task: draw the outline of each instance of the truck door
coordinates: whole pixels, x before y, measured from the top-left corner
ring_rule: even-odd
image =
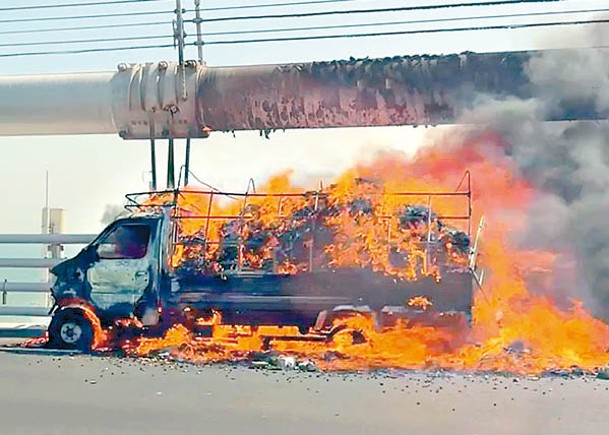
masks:
[[[99,259],[87,272],[88,281],[91,287],[91,299],[100,309],[112,311],[116,316],[128,316],[133,313],[136,305],[144,295],[151,285],[152,279],[151,275],[153,260],[151,245],[151,226],[141,223],[122,222],[97,241],[97,252]]]

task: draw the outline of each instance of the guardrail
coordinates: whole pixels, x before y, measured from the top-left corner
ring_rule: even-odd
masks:
[[[12,316],[43,317],[48,315],[49,311],[49,307],[32,307],[34,306],[24,307],[2,305],[0,308],[0,316]]]
[[[0,244],[58,244],[62,245],[67,244],[89,244],[97,235],[81,234],[0,234]]]
[[[0,282],[0,290],[2,297],[2,303],[0,306],[0,316],[26,316],[31,317],[48,316],[49,307],[31,306],[16,306],[6,305],[7,295],[11,293],[48,293],[52,284],[48,282],[10,282],[4,280]],[[58,246],[70,244],[89,244],[97,235],[81,234],[0,234],[0,244],[36,244]],[[15,268],[48,269],[61,262],[64,258],[0,258],[0,268]]]
[[[0,258],[0,268],[36,268],[47,269],[51,268],[63,260],[62,258],[19,258]]]

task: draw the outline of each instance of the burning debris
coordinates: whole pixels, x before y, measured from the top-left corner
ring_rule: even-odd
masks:
[[[400,279],[416,280],[421,276],[433,276],[440,282],[438,263],[446,263],[456,267],[465,265],[472,250],[468,233],[446,225],[430,207],[409,205],[399,206],[388,202],[393,195],[383,192],[383,187],[357,180],[348,192],[339,193],[339,185],[301,195],[254,196],[233,218],[228,210],[219,216],[228,216],[220,223],[211,212],[211,219],[201,218],[198,211],[180,207],[182,225],[177,250],[174,256],[174,265],[181,276],[216,275],[245,270],[272,272],[289,275],[315,270],[354,266],[373,269]],[[183,192],[183,203],[190,204],[198,200],[204,209],[211,209],[210,198],[197,198],[197,192]]]
[[[417,296],[408,300],[407,305],[407,306],[412,307],[417,307],[423,310],[425,310],[433,305],[433,303],[429,301],[429,299],[423,296]]]
[[[280,341],[273,344],[273,348],[287,354],[304,355],[315,360],[322,369],[347,369],[385,367],[417,368],[438,367],[461,370],[491,370],[533,373],[577,367],[586,371],[605,366],[609,360],[609,326],[592,317],[579,303],[562,310],[553,302],[551,294],[534,295],[527,288],[527,275],[547,262],[548,256],[543,252],[524,251],[510,243],[510,235],[526,224],[527,215],[521,212],[539,197],[539,192],[515,172],[509,160],[489,159],[487,153],[489,137],[483,137],[477,142],[465,142],[445,152],[434,148],[424,150],[411,162],[390,158],[357,167],[354,171],[363,178],[382,178],[387,186],[407,186],[408,190],[445,189],[459,181],[463,169],[468,168],[477,175],[474,213],[484,212],[494,223],[486,229],[482,261],[488,277],[483,290],[476,295],[472,329],[463,328],[456,334],[434,328],[403,325],[376,332],[372,320],[357,316],[342,320],[351,332],[337,335],[331,343],[292,343]],[[401,205],[394,216],[401,231],[407,232],[421,228],[432,228],[436,239],[445,241],[444,246],[460,252],[469,252],[471,241],[452,229],[444,229],[429,207]],[[338,204],[349,204],[342,213],[328,213],[326,221],[340,227],[340,223],[351,222],[344,233],[357,236],[371,224],[370,214],[376,204],[352,194],[343,188],[348,197]],[[334,259],[339,264],[359,259],[358,250],[345,243],[336,250]],[[451,214],[445,203],[435,203],[434,213]],[[362,331],[367,340],[355,345],[352,331]],[[329,353],[337,357],[327,359]],[[438,164],[439,160],[451,164]]]
[[[437,309],[443,300],[417,293],[379,311],[351,310],[333,315],[324,334],[314,330],[302,331],[296,326],[242,324],[231,318],[231,313],[217,312],[201,317],[187,307],[182,311],[182,321],[162,333],[128,321],[132,334],[125,333],[124,324],[105,331],[106,341],[100,348],[118,348],[127,355],[156,355],[199,363],[242,360],[259,367],[295,366],[307,360],[321,370],[351,370],[389,368],[537,373],[577,369],[587,373],[609,363],[609,326],[594,317],[578,302],[565,309],[559,308],[549,294],[532,294],[527,287],[528,275],[557,259],[548,252],[526,251],[509,241],[514,230],[523,226],[527,215],[520,211],[536,200],[538,191],[512,171],[509,161],[494,161],[483,154],[488,138],[482,143],[468,142],[446,151],[425,149],[411,162],[391,156],[353,169],[328,188],[306,194],[297,194],[284,175],[270,181],[269,195],[242,197],[233,203],[213,204],[196,192],[182,192],[178,238],[172,262],[178,272],[194,279],[204,273],[219,277],[239,270],[283,274],[290,280],[309,273],[309,268],[329,269],[335,275],[345,266],[376,270],[400,283],[435,278],[433,267],[445,261],[453,271],[469,263],[474,246],[464,230],[447,225],[443,216],[458,216],[458,200],[434,197],[430,208],[429,197],[395,197],[385,192],[423,192],[454,191],[467,167],[479,177],[475,193],[474,220],[479,220],[482,209],[494,223],[486,229],[481,266],[488,271],[484,287],[475,297],[471,326],[462,318]],[[440,248],[431,255],[423,248],[429,240]],[[382,179],[383,183],[354,181],[358,179]],[[410,259],[417,258],[416,268],[410,269]],[[206,219],[210,214],[224,219]]]

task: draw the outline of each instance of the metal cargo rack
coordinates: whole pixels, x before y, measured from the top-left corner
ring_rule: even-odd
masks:
[[[210,224],[214,221],[238,221],[240,227],[238,240],[231,244],[223,243],[225,247],[237,247],[238,255],[232,272],[240,275],[264,273],[256,269],[248,269],[244,267],[243,253],[248,243],[242,236],[243,228],[254,216],[248,209],[251,198],[277,200],[277,219],[288,218],[290,215],[284,214],[285,204],[292,198],[312,200],[314,213],[319,209],[321,200],[329,196],[322,186],[317,190],[298,193],[258,193],[251,179],[245,192],[233,192],[217,190],[207,185],[205,190],[188,188],[151,192],[139,192],[126,195],[127,202],[126,207],[129,211],[136,213],[153,213],[170,208],[172,220],[180,227],[182,222],[191,221],[201,221],[202,234],[190,240],[181,237],[179,231],[174,231],[171,252],[178,246],[187,246],[191,244],[203,244],[203,253],[208,252],[209,247],[221,245],[221,240],[210,240]],[[440,198],[465,198],[464,213],[452,215],[434,215],[433,218],[439,221],[449,221],[460,222],[470,240],[472,235],[472,184],[470,171],[466,171],[454,191],[413,191],[382,193],[368,193],[369,197],[379,195],[419,199],[415,204],[404,203],[404,205],[421,205],[422,198],[428,211],[427,238],[425,244],[426,256],[439,242],[432,240],[431,222],[433,202]],[[213,214],[213,206],[220,201],[241,201],[240,213],[230,215]],[[205,210],[195,214],[189,212],[180,206],[180,200],[186,200],[186,195],[196,195],[198,204],[204,204]],[[388,244],[391,239],[391,226],[387,223],[397,216],[390,214],[376,215],[376,217],[386,221],[388,232],[387,236]],[[314,245],[313,240],[308,244],[309,254],[308,272],[313,270],[313,259]],[[476,246],[469,254],[469,265],[474,264]],[[276,273],[277,265],[274,265],[272,273]],[[314,214],[306,218],[313,220]]]

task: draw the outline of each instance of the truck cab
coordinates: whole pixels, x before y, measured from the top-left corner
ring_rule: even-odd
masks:
[[[166,274],[163,262],[165,220],[163,215],[146,215],[119,219],[112,223],[92,242],[77,255],[55,266],[51,271],[55,278],[51,291],[55,300],[54,315],[48,332],[52,343],[61,347],[87,347],[92,337],[90,322],[82,313],[83,308],[94,312],[103,326],[111,325],[116,318],[137,317],[150,324],[158,323],[158,307],[160,303],[161,281]]]

